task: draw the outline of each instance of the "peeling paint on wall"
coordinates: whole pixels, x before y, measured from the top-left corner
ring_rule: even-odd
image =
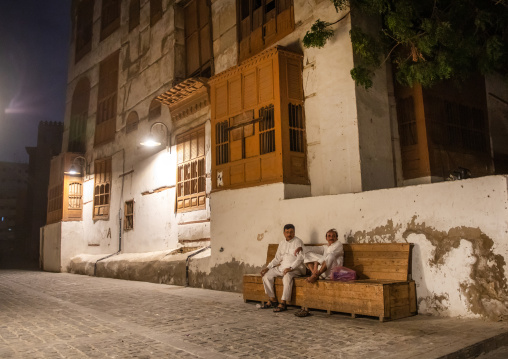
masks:
[[[458,248],[463,240],[472,244],[472,255],[475,260],[471,267],[469,276],[472,281],[460,283],[461,292],[468,304],[468,308],[472,313],[495,320],[502,320],[508,318],[508,291],[504,268],[506,264],[505,257],[493,252],[494,241],[478,228],[467,227],[463,226],[451,228],[448,232],[436,230],[432,227],[426,226],[425,222],[421,223],[416,223],[415,215],[402,235],[405,240],[411,234],[423,234],[427,240],[431,242],[434,248],[433,256],[427,260],[430,267],[439,267],[445,264],[447,254],[454,248]],[[419,303],[423,300],[429,301],[428,305],[435,308],[439,311],[443,298],[435,295],[434,298],[419,299]]]

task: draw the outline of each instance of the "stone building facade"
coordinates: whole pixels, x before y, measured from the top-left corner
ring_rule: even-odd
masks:
[[[349,34],[352,25],[361,22],[345,10],[338,14],[330,1],[274,0],[123,0],[74,0],[73,5],[73,28],[62,155],[53,160],[49,192],[48,223],[43,230],[46,270],[88,272],[93,268],[117,277],[176,283],[186,261],[170,264],[167,258],[198,248],[209,248],[205,257],[190,263],[189,276],[193,285],[225,290],[241,290],[241,274],[256,272],[263,264],[268,243],[278,242],[283,224],[292,222],[297,226],[297,234],[307,242],[320,242],[327,228],[336,227],[344,236],[344,241],[421,241],[414,253],[421,258],[412,272],[421,277],[419,299],[423,311],[459,315],[485,315],[489,311],[480,303],[472,304],[476,296],[460,294],[485,285],[472,278],[474,271],[486,274],[492,264],[476,267],[471,259],[450,284],[435,280],[464,258],[506,258],[508,246],[499,228],[479,212],[503,216],[507,198],[504,177],[485,177],[459,182],[439,183],[460,166],[470,169],[474,178],[495,174],[494,153],[504,154],[503,141],[491,141],[491,130],[507,117],[506,100],[508,91],[493,79],[474,79],[463,94],[454,92],[446,85],[432,89],[402,88],[394,84],[389,65],[378,68],[372,89],[357,88],[349,73],[355,62]],[[305,49],[302,44],[304,34],[317,19],[330,22],[345,17],[334,26],[335,35],[322,49]],[[498,262],[498,288],[486,295],[488,300],[506,301],[506,269]],[[485,246],[475,247],[486,235],[493,242]],[[475,197],[497,191],[491,201]],[[70,175],[70,166],[80,167],[80,175]],[[158,146],[146,147],[148,134]],[[430,262],[425,256],[442,249]],[[139,271],[134,263],[151,263]]]

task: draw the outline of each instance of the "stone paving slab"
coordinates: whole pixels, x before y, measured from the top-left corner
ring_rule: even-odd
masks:
[[[353,318],[338,314],[328,315],[324,312],[316,311],[310,317],[298,318],[293,315],[297,308],[276,314],[269,310],[256,309],[255,303],[244,303],[241,294],[69,274],[28,271],[0,270],[0,358],[289,358],[449,358],[472,357],[470,353],[481,353],[483,343],[490,339],[489,350],[496,350],[492,339],[508,334],[508,324],[466,319],[459,319],[418,316],[385,323],[371,318]],[[471,346],[476,351],[464,351]]]

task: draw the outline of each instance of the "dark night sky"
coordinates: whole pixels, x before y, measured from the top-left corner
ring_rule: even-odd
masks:
[[[19,162],[28,162],[25,146],[36,146],[37,138],[37,128],[40,121],[56,121],[63,122],[65,106],[65,93],[67,78],[67,68],[69,41],[71,24],[70,19],[71,0],[1,0],[0,5],[0,161]]]

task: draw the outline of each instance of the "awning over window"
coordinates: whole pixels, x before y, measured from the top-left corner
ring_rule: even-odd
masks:
[[[162,103],[168,106],[172,117],[174,120],[178,120],[196,111],[209,104],[209,98],[207,82],[207,78],[190,78],[181,82],[155,98]]]

